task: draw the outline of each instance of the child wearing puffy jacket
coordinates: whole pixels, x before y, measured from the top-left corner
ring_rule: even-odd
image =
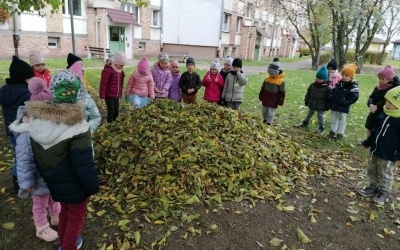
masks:
[[[221,90],[222,90],[224,86],[224,82],[223,77],[219,74],[220,68],[220,63],[218,58],[217,58],[215,59],[214,59],[210,66],[209,70],[203,78],[202,80],[202,84],[205,88],[204,95],[204,100],[212,103],[217,103],[220,101],[221,97]]]

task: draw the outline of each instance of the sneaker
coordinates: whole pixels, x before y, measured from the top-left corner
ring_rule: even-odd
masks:
[[[37,226],[36,236],[39,238],[44,240],[45,241],[50,242],[55,240],[58,238],[58,234],[57,231],[56,231],[51,228],[50,228],[48,223],[47,222],[44,226],[38,227]]]
[[[334,133],[336,132],[330,131],[329,135],[327,136],[332,139],[335,138],[336,134]]]
[[[76,242],[77,246],[77,249],[80,249],[83,243],[83,239],[80,235],[77,240],[77,244]],[[58,250],[62,250],[61,245],[58,249]]]
[[[317,134],[322,134],[324,131],[324,127],[320,126],[316,131]]]
[[[377,195],[373,198],[373,202],[374,201],[379,205],[384,205],[389,199],[389,193],[384,191],[380,191],[380,192],[376,194]]]
[[[308,122],[305,120],[303,120],[301,124],[298,125],[299,128],[304,128],[308,126]]]
[[[343,137],[343,134],[337,134],[336,137],[337,140],[339,140],[343,139],[344,135]]]
[[[363,189],[358,191],[358,193],[362,196],[368,197],[373,196],[375,196],[377,194],[378,188],[374,186],[370,185],[368,186]]]

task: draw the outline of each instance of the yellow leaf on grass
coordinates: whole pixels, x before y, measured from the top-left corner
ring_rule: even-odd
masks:
[[[159,220],[157,220],[153,222],[155,225],[160,225],[165,223],[166,222]]]
[[[384,234],[387,235],[392,235],[391,231],[390,231],[386,228],[384,228]]]
[[[275,247],[280,245],[283,241],[283,240],[276,238],[272,238],[274,239],[271,239],[270,243],[269,241],[270,245],[271,245]]]
[[[311,223],[316,223],[317,222],[314,216],[312,214],[310,219]]]
[[[136,246],[138,246],[140,242],[141,238],[140,232],[139,231],[135,231],[134,233],[134,237]]]
[[[286,206],[288,207],[283,207],[283,210],[286,211],[294,211],[295,207],[293,206]]]
[[[130,223],[130,220],[128,219],[123,219],[125,220],[121,220],[118,222],[118,226],[124,227],[125,226],[129,223]]]
[[[303,233],[301,229],[297,228],[296,232],[297,230],[297,234],[298,238],[302,243],[308,243],[312,241]]]
[[[371,211],[370,216],[370,221],[372,221],[376,219],[378,215],[379,214],[375,211]]]
[[[87,207],[87,211],[91,213],[95,212],[96,211],[92,208],[88,206]]]
[[[102,216],[107,212],[104,210],[100,210],[102,211],[98,211],[96,214],[100,217]]]
[[[4,229],[10,230],[14,229],[15,223],[13,222],[6,222],[8,223],[3,223],[2,226]]]

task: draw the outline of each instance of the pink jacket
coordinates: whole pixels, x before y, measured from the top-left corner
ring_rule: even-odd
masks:
[[[332,86],[332,88],[335,88],[336,83],[338,83],[342,78],[341,74],[336,71],[334,73],[330,74],[330,77],[331,81],[330,86]]]
[[[155,97],[154,84],[153,78],[151,73],[149,72],[148,71],[146,75],[141,75],[137,70],[132,73],[130,77],[125,91],[125,95],[130,95],[134,94],[138,95],[142,97],[148,97],[152,99],[156,98]]]
[[[216,102],[220,101],[221,94],[221,90],[224,86],[224,82],[223,77],[219,74],[211,75],[209,70],[203,78],[202,83],[202,84],[205,88],[204,94],[204,98],[202,99],[209,101]],[[217,81],[214,80],[217,78]]]

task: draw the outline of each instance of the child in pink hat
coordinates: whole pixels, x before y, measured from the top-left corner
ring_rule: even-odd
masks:
[[[58,237],[57,231],[51,228],[47,218],[48,208],[51,218],[51,225],[58,225],[59,215],[61,208],[60,203],[54,201],[46,184],[36,168],[36,166],[31,144],[29,132],[29,118],[26,114],[25,110],[25,106],[20,106],[17,113],[17,118],[9,127],[16,137],[16,147],[17,171],[18,181],[20,189],[18,195],[21,198],[27,198],[32,195],[33,204],[32,209],[34,223],[36,227],[36,236],[41,239],[48,242],[56,240]],[[52,101],[52,96],[43,79],[38,77],[34,77],[29,80],[28,88],[32,95],[31,94],[30,102]]]
[[[125,92],[125,100],[129,102],[134,110],[141,108],[147,105],[150,99],[154,99],[155,97],[154,83],[152,75],[149,69],[149,63],[147,57],[142,57],[138,64],[137,68],[131,75],[128,82]]]
[[[154,64],[151,70],[151,73],[154,81],[154,85],[156,98],[167,98],[171,84],[172,80],[172,76],[168,66],[169,62],[169,58],[167,54],[163,53],[160,53],[158,57],[158,62]]]
[[[378,79],[378,83],[370,95],[367,101],[367,105],[370,111],[368,115],[365,123],[365,127],[367,130],[367,138],[368,138],[375,123],[376,118],[383,113],[383,107],[386,101],[384,97],[387,92],[391,89],[399,85],[400,82],[397,76],[394,76],[394,70],[390,65],[386,65],[380,70],[377,75]],[[358,144],[362,145],[363,141]]]

